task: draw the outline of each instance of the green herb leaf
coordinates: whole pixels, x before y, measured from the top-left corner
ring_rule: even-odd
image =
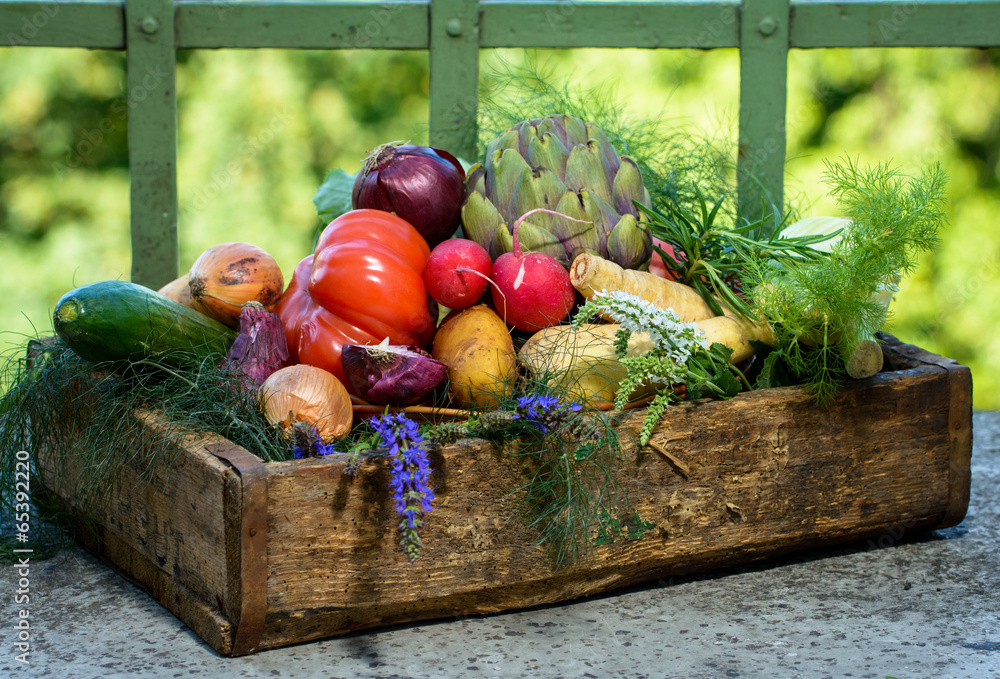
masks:
[[[716,361],[712,370],[712,381],[722,392],[719,396],[728,398],[736,395],[743,390],[743,385],[733,372],[729,362],[729,357],[733,352],[732,348],[720,343],[713,343],[709,349],[710,354]]]
[[[353,187],[356,175],[349,174],[344,169],[334,168],[327,173],[323,182],[316,192],[313,201],[321,220],[327,223],[353,209],[352,200]]]
[[[770,346],[765,343],[752,340],[751,344],[755,350],[755,362],[759,362],[760,366],[753,383],[755,389],[764,389],[791,385],[796,383],[785,364],[784,355],[781,351]]]

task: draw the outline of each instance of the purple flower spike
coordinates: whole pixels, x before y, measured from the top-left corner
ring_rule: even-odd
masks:
[[[390,487],[392,491],[396,512],[402,517],[399,526],[403,551],[411,562],[417,560],[422,543],[419,533],[424,524],[424,515],[432,509],[431,503],[435,496],[429,485],[431,471],[426,452],[423,447],[423,439],[415,422],[407,418],[403,412],[373,418],[370,423],[372,427],[380,437],[388,457],[392,458]]]
[[[569,436],[584,439],[596,439],[600,437],[598,431],[578,416],[582,409],[582,405],[578,403],[563,404],[558,398],[550,395],[537,394],[531,396],[519,397],[514,417],[529,422],[539,429],[540,433],[544,435],[552,431],[557,431]]]

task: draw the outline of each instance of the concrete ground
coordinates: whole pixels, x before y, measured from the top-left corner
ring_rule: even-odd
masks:
[[[485,617],[449,619],[363,633],[230,659],[218,655],[154,600],[82,550],[31,565],[31,629],[30,666],[17,661],[15,643],[17,568],[5,567],[0,575],[3,614],[0,676],[81,679],[96,677],[379,677],[594,677],[761,678],[1000,679],[1000,497],[1000,413],[975,413],[972,499],[967,519],[957,527],[932,533],[887,535],[880,540],[649,585],[575,603]]]

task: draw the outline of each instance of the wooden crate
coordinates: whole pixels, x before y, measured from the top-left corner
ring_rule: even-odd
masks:
[[[640,582],[744,562],[841,541],[877,537],[903,525],[912,530],[950,527],[963,519],[968,504],[971,443],[971,378],[969,368],[890,338],[884,349],[889,370],[848,385],[828,408],[816,407],[800,387],[753,391],[730,400],[687,403],[670,408],[653,435],[654,447],[627,447],[630,501],[643,522],[639,539],[619,539],[601,546],[577,563],[557,569],[520,514],[517,464],[482,440],[464,440],[432,454],[437,501],[427,520],[421,558],[410,565],[398,545],[397,519],[386,490],[388,473],[385,463],[365,464],[356,480],[344,475],[344,457],[265,463],[223,439],[191,435],[182,444],[168,475],[141,484],[130,470],[115,487],[112,506],[95,531],[80,531],[79,541],[122,574],[145,589],[221,654],[234,656],[376,626],[448,616],[496,612],[573,599]],[[152,414],[137,415],[151,438],[164,426]],[[644,412],[635,410],[620,425],[637,433]],[[62,486],[53,491],[72,505],[72,489]]]

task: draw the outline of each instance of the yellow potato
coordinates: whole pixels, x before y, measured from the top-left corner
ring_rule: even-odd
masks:
[[[433,342],[432,356],[447,366],[453,402],[459,407],[485,409],[498,407],[503,398],[511,395],[517,375],[516,354],[507,326],[494,310],[485,305],[475,306],[450,313],[438,329]]]

